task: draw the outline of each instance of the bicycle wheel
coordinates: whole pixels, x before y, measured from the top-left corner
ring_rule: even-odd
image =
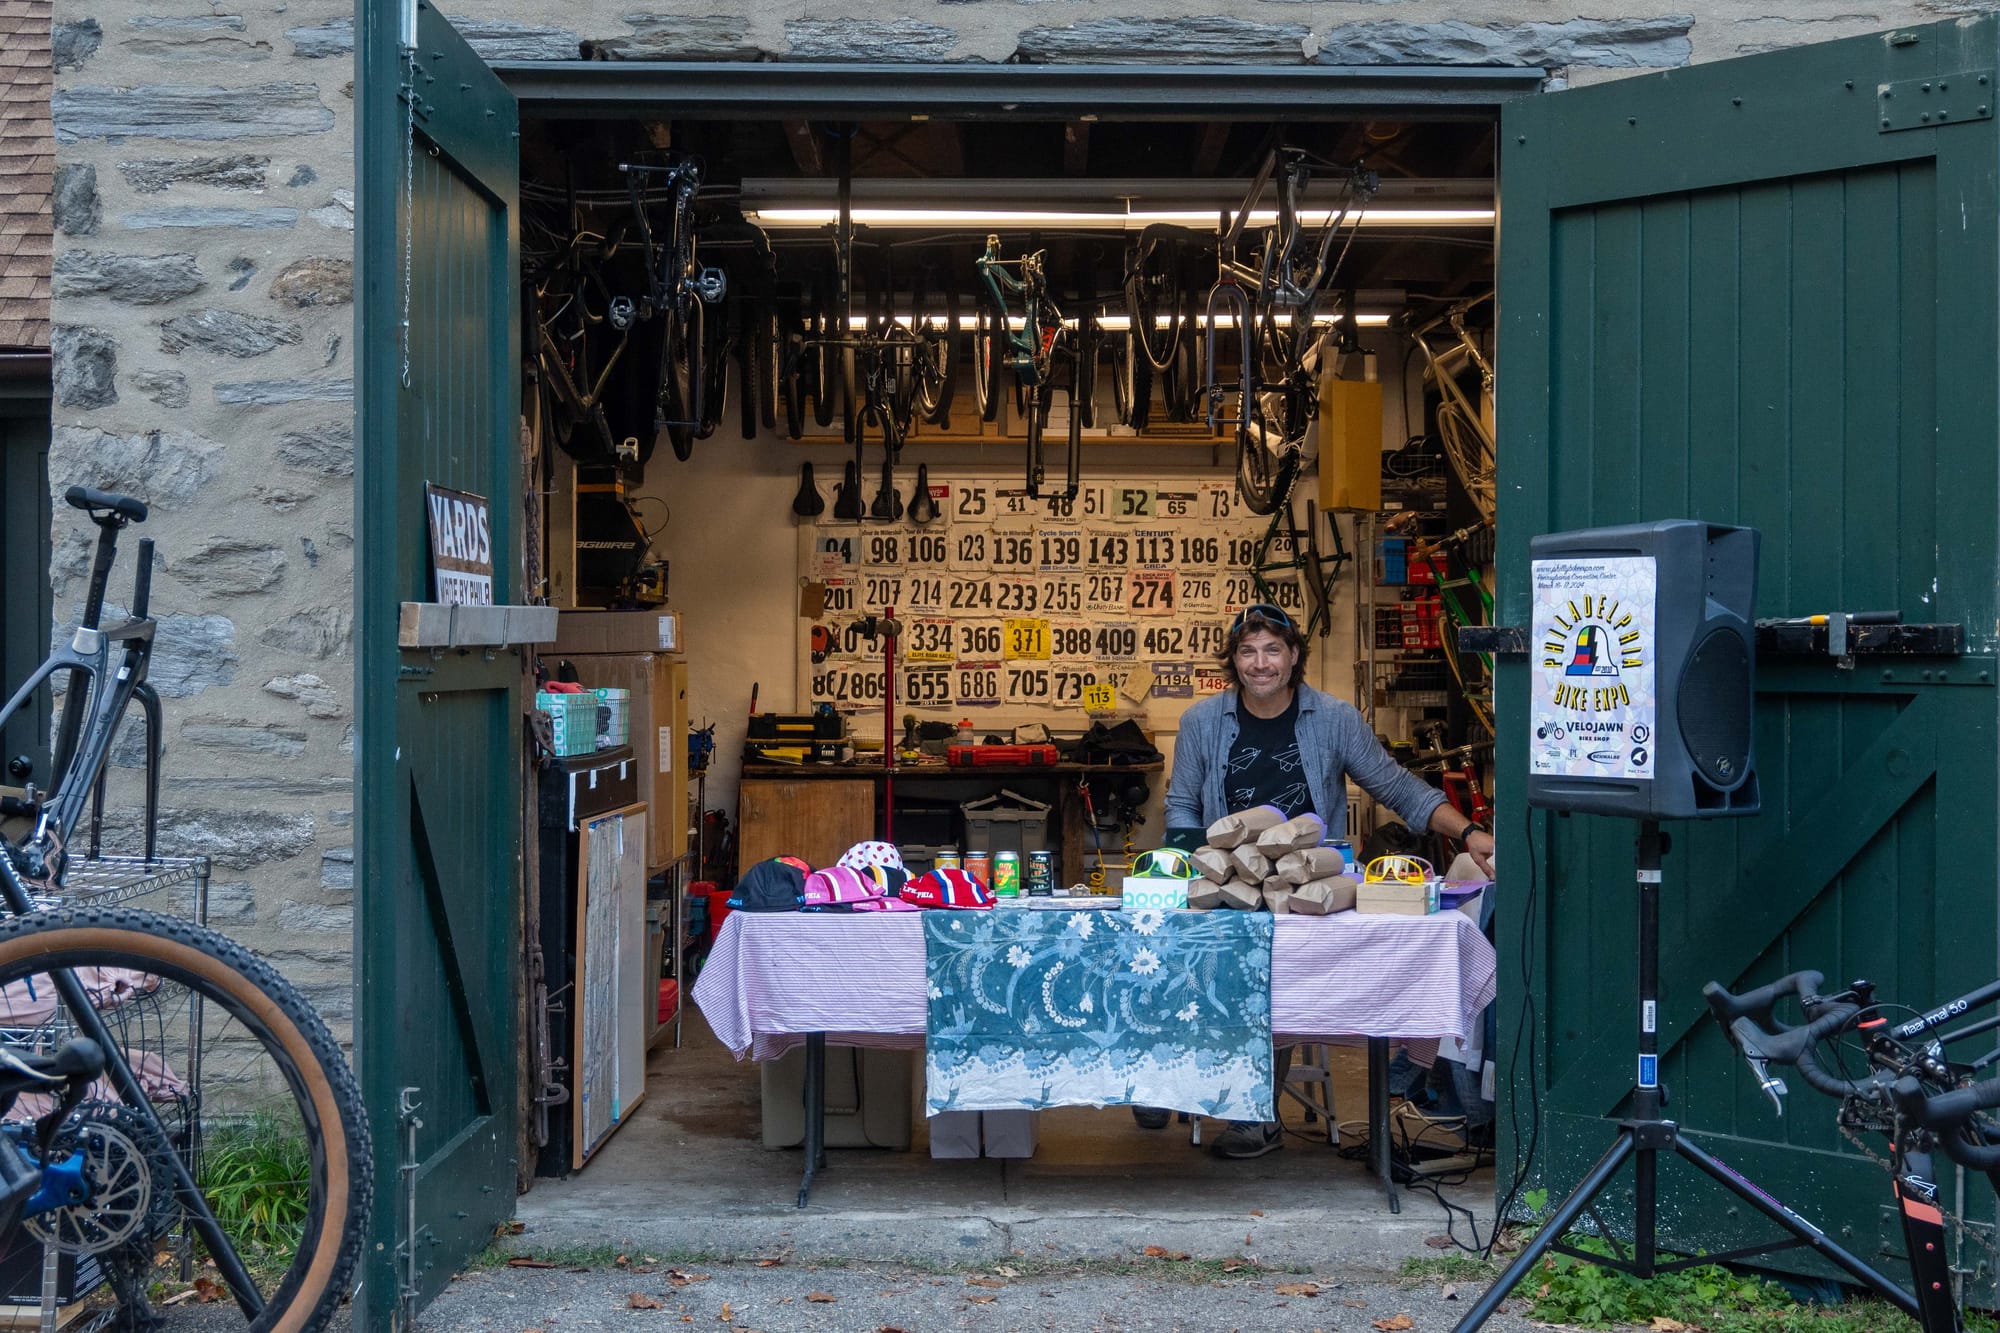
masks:
[[[683,311],[668,310],[662,316],[667,322],[667,334],[662,363],[658,417],[677,459],[688,461],[699,429],[703,411],[704,328],[705,318],[703,302],[689,295]]]
[[[712,321],[706,313],[702,316],[705,329],[701,370],[702,380],[701,409],[697,414],[695,438],[704,440],[709,438],[719,426],[731,379],[731,364],[735,358],[735,341],[738,335],[736,306],[732,299],[727,301],[714,312]],[[691,304],[702,304],[698,298],[691,298]]]
[[[973,358],[976,401],[981,421],[992,422],[998,419],[1000,400],[999,389],[1005,344],[1005,318],[995,311],[990,300],[980,300],[976,306],[973,328]]]
[[[1099,344],[1109,363],[1113,414],[1118,425],[1130,425],[1132,412],[1132,380],[1127,340],[1113,336],[1099,329]]]
[[[1238,428],[1237,492],[1251,513],[1266,515],[1275,512],[1287,499],[1302,463],[1302,449],[1286,440],[1282,431],[1270,422],[1266,404],[1259,400],[1266,395],[1244,394],[1245,402]]]
[[[1182,331],[1181,242],[1193,234],[1185,228],[1170,224],[1152,224],[1142,230],[1127,260],[1126,299],[1138,345],[1153,370],[1165,371],[1174,360]]]
[[[1144,430],[1150,423],[1155,373],[1141,344],[1136,330],[1128,330],[1117,349],[1125,370],[1127,402],[1124,414],[1125,424],[1136,430]]]
[[[1098,425],[1096,407],[1096,387],[1099,357],[1103,335],[1094,315],[1086,315],[1080,320],[1073,347],[1073,398],[1081,427],[1095,429]]]
[[[922,381],[919,391],[919,404],[925,421],[948,430],[950,426],[950,407],[956,392],[960,356],[959,339],[961,328],[959,297],[955,288],[945,285],[942,298],[943,309],[942,320],[930,317],[928,310],[920,311],[925,325],[918,335],[925,350],[919,368]]]
[[[50,1047],[83,1030],[121,1054],[131,1080],[111,1074],[63,1127],[109,1124],[137,1146],[148,1198],[128,1202],[129,1235],[100,1254],[129,1327],[149,1326],[151,1300],[162,1286],[183,1286],[204,1257],[215,1262],[226,1290],[214,1314],[234,1308],[257,1333],[310,1333],[325,1323],[345,1295],[361,1252],[372,1193],[372,1161],[366,1116],[357,1084],[327,1026],[289,983],[239,944],[183,920],[131,909],[76,907],[0,921],[0,1026],[11,1041]],[[85,1237],[96,1231],[90,1203],[42,1215],[49,1231]],[[48,973],[65,968],[81,983],[95,1012],[81,1014],[61,998]],[[183,1248],[171,1234],[190,1212],[192,1244]],[[162,1190],[174,1195],[174,1206],[157,1206]]]
[[[1182,294],[1182,306],[1176,318],[1180,329],[1169,364],[1162,369],[1162,380],[1169,420],[1176,422],[1193,422],[1205,413],[1204,391],[1203,342],[1199,330],[1201,323],[1195,292],[1190,288]]]
[[[795,440],[801,438],[804,429],[806,410],[805,403],[806,395],[803,376],[812,359],[803,346],[803,334],[793,333],[785,338],[781,348],[773,349],[779,361],[778,376],[784,408],[786,437]]]

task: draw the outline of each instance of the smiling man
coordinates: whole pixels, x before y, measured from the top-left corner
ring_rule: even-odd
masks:
[[[1220,658],[1233,687],[1193,706],[1181,718],[1164,807],[1169,842],[1197,845],[1207,827],[1227,814],[1265,804],[1277,806],[1288,818],[1311,812],[1323,818],[1330,838],[1346,836],[1347,782],[1348,776],[1416,829],[1428,829],[1462,845],[1486,875],[1492,875],[1493,834],[1454,809],[1440,792],[1405,770],[1385,751],[1355,707],[1303,683],[1307,644],[1285,610],[1265,603],[1246,607],[1235,619]],[[1281,1128],[1275,1123],[1238,1122],[1216,1140],[1215,1151],[1225,1157],[1255,1157],[1281,1146]],[[1165,1126],[1167,1112],[1135,1107],[1135,1117],[1146,1127]]]

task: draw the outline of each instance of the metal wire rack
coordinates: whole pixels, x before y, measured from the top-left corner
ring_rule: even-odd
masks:
[[[201,1000],[158,978],[136,986],[105,977],[90,985],[106,1024],[143,1083],[166,1137],[163,1143],[141,1145],[150,1153],[173,1153],[199,1175],[201,1143]],[[68,866],[59,892],[34,898],[37,909],[135,904],[206,925],[212,862],[208,857],[144,857],[112,855],[81,859]],[[177,1268],[185,1281],[193,1264],[193,1237],[161,1171],[155,1167],[156,1201],[147,1219],[143,1244],[160,1247],[154,1262]],[[20,997],[9,996],[6,1012],[24,1014],[19,1023],[0,1025],[0,1040],[37,1049],[55,1049],[71,1036],[71,1025],[54,1010],[37,1020],[14,1004]],[[45,1257],[40,1269],[41,1327],[51,1327],[59,1305],[59,1266]],[[65,1325],[67,1333],[94,1333],[119,1318],[118,1306],[107,1303]],[[117,1117],[117,1096],[106,1088],[71,1115]],[[102,1275],[86,1280],[80,1264],[69,1300],[96,1302]],[[29,1097],[16,1104],[15,1117],[32,1117],[39,1112]],[[182,890],[163,901],[154,896],[176,888]]]

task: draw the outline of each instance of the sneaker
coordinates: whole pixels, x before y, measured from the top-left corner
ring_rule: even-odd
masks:
[[[1282,1126],[1276,1122],[1239,1122],[1231,1122],[1231,1126],[1216,1138],[1212,1149],[1217,1156],[1232,1159],[1246,1159],[1260,1156],[1283,1147]]]
[[[1169,1124],[1172,1114],[1171,1109],[1148,1107],[1135,1105],[1130,1108],[1134,1119],[1138,1127],[1149,1130],[1162,1130]]]

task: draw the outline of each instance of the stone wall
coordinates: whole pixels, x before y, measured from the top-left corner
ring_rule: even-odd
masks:
[[[166,849],[217,858],[216,922],[276,956],[338,1022],[347,1016],[352,884],[352,272],[354,197],[353,10],[336,0],[198,7],[150,0],[59,0],[55,13],[54,486],[80,482],[133,491],[157,505],[146,531],[161,545],[154,604],[164,623],[155,678],[167,700]],[[1465,63],[1546,66],[1560,82],[1609,77],[1913,22],[1980,6],[1906,2],[1865,12],[1836,5],[1682,5],[1670,13],[1616,6],[1611,17],[1574,17],[1523,3],[1253,1],[1222,17],[1211,4],[938,0],[852,18],[825,0],[714,13],[715,6],[461,3],[460,26],[484,54],[503,59],[648,58],[968,61],[1202,61],[1253,64]],[[53,565],[60,616],[74,613],[88,549],[83,526],[59,508]]]

